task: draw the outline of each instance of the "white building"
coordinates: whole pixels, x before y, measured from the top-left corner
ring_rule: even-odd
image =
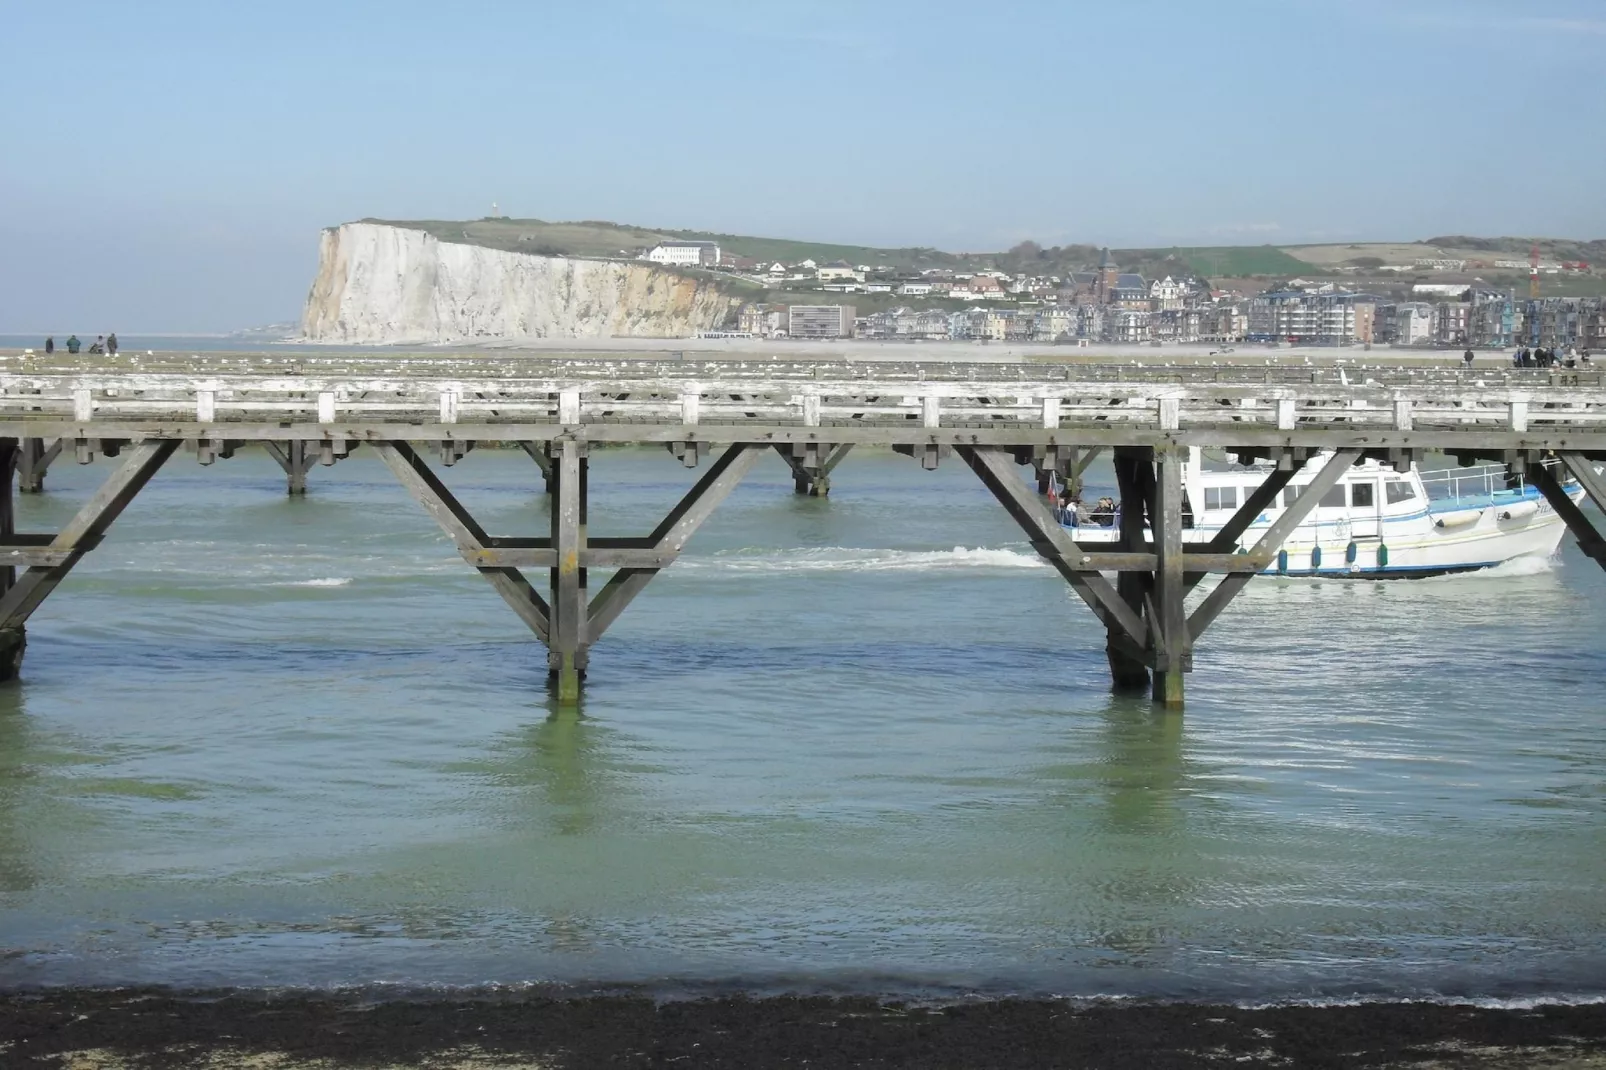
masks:
[[[1151,308],[1156,311],[1179,310],[1183,308],[1188,290],[1185,284],[1176,281],[1168,275],[1162,280],[1152,283],[1150,289]]]
[[[720,250],[717,243],[701,241],[671,241],[660,243],[648,252],[647,260],[657,263],[680,266],[713,266],[718,264],[720,259]]]
[[[860,282],[865,281],[865,274],[858,269],[842,260],[838,260],[817,268],[817,278],[822,282],[842,280],[850,280]]]
[[[907,296],[925,296],[930,294],[933,288],[931,283],[922,281],[905,281],[899,287],[898,293]]]

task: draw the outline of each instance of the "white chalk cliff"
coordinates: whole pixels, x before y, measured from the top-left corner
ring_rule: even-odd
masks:
[[[720,289],[715,283],[642,263],[531,255],[440,241],[423,231],[370,223],[351,223],[322,232],[319,271],[307,300],[302,326],[307,340],[344,344],[443,343],[482,339],[634,337],[686,337],[721,325],[742,300]]]

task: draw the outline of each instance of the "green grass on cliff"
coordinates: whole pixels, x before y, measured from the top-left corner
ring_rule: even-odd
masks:
[[[726,253],[759,260],[795,263],[810,258],[821,264],[836,260],[906,268],[961,265],[962,257],[932,249],[884,249],[853,245],[840,245],[680,230],[658,230],[599,221],[553,222],[531,219],[489,218],[469,221],[367,219],[362,221],[423,230],[439,240],[535,254],[604,257],[634,256],[663,240],[700,240],[717,242]]]
[[[363,221],[425,231],[439,240],[531,254],[614,258],[635,256],[662,240],[705,240],[718,242],[725,252],[766,263],[776,261],[793,264],[809,259],[821,264],[839,260],[909,272],[938,267],[962,270],[996,269],[1040,275],[1061,275],[1093,267],[1099,252],[1095,247],[1074,245],[1046,249],[1029,242],[1003,252],[958,254],[922,247],[890,248],[800,241],[689,230],[658,229],[601,221],[556,222],[498,217],[465,221],[368,219]],[[1111,250],[1122,271],[1136,271],[1150,278],[1191,273],[1210,278],[1289,278],[1330,272],[1317,247],[1304,247],[1316,264],[1301,258],[1283,247],[1263,245]],[[1561,279],[1547,277],[1546,293],[1599,293],[1603,276]],[[1584,243],[1545,240],[1541,248],[1573,254],[1600,254],[1606,242]],[[1471,246],[1479,243],[1505,250],[1525,245],[1528,239],[1483,239],[1456,237],[1433,241]],[[729,276],[687,270],[691,274],[716,280],[722,286],[735,284]],[[1354,244],[1345,248],[1360,256],[1366,248]],[[880,304],[856,294],[868,308]]]

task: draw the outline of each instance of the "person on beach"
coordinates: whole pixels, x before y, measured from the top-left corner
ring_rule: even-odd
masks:
[[[53,336],[48,336],[45,341],[44,350],[47,355],[52,354],[55,348]]]
[[[118,344],[117,337],[114,332],[107,335],[106,346],[106,354],[115,356],[118,351]]]
[[[74,335],[70,335],[66,342],[66,346],[69,353],[75,355],[79,353],[81,346],[81,341]]]

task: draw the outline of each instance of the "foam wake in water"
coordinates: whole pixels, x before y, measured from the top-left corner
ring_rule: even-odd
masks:
[[[1470,572],[1456,573],[1430,578],[1420,582],[1429,583],[1461,583],[1471,580],[1505,579],[1549,574],[1558,567],[1559,561],[1556,557],[1525,556],[1512,559],[1490,568]]]
[[[769,573],[837,571],[848,572],[899,571],[1002,570],[1038,569],[1049,567],[1037,555],[1008,549],[956,546],[949,550],[916,551],[835,547],[822,547],[779,551],[771,548],[724,551],[707,557],[687,557],[677,563],[676,568],[714,572]]]

